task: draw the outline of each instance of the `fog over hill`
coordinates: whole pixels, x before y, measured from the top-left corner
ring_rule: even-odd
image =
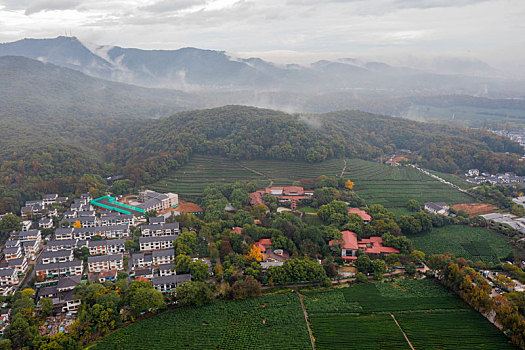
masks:
[[[523,95],[525,88],[515,81],[498,77],[498,71],[484,62],[455,59],[435,60],[426,70],[390,65],[380,62],[369,62],[353,59],[343,59],[335,61],[322,60],[309,65],[280,65],[257,58],[235,58],[222,51],[206,50],[194,48],[183,48],[176,50],[146,50],[89,44],[85,44],[76,38],[63,36],[52,39],[25,39],[9,43],[0,44],[0,55],[23,56],[81,71],[91,76],[148,87],[177,89],[188,91],[256,90],[260,92],[277,91],[312,93],[355,90],[372,92],[381,91],[394,95],[465,94],[492,97],[496,96],[515,97]]]

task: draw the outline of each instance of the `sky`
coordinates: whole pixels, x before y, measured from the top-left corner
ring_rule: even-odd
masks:
[[[525,67],[525,35],[525,0],[142,0],[0,0],[0,43],[27,38],[48,38],[71,33],[82,41],[100,44],[149,49],[175,49],[187,46],[225,51],[244,57],[254,56],[282,63],[304,63],[322,59],[346,57],[362,57],[389,60],[423,60],[433,57],[465,57],[479,59],[497,67]]]

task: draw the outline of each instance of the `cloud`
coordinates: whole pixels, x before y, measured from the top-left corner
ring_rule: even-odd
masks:
[[[148,12],[157,13],[172,12],[187,9],[192,7],[199,6],[206,4],[207,0],[175,0],[177,1],[169,0],[163,0],[154,3],[150,5],[139,7],[138,9]]]
[[[25,9],[25,15],[29,15],[40,12],[44,11],[65,10],[74,9],[83,2],[80,0],[42,0],[38,1],[31,1],[29,6]]]

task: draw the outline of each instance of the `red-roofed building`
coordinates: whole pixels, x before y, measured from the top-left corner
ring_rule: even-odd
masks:
[[[271,239],[261,239],[253,245],[260,249],[262,253],[265,253],[267,249],[271,248],[272,244],[272,243]]]
[[[232,228],[231,232],[235,233],[236,234],[240,234],[238,235],[242,234],[243,228],[241,227],[236,227]]]
[[[349,231],[341,231],[343,237],[342,242],[332,240],[329,242],[330,246],[340,244],[341,250],[341,255],[344,260],[357,260],[356,252],[360,250],[367,254],[376,256],[392,254],[393,253],[400,253],[397,249],[390,247],[383,246],[383,242],[381,237],[372,237],[358,241],[356,233]]]
[[[266,193],[277,198],[282,202],[290,202],[292,209],[296,209],[297,205],[297,201],[309,198],[313,196],[313,191],[305,191],[303,187],[297,186],[286,186],[282,187],[268,187],[264,190],[257,191],[250,194],[250,202],[252,206],[254,206],[262,203],[262,199]]]
[[[362,218],[365,223],[369,223],[371,220],[371,216],[365,211],[358,208],[348,208],[347,212],[349,213],[347,214],[356,214]]]

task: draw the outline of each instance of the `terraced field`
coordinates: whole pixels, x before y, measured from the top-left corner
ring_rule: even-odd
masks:
[[[354,188],[359,195],[366,200],[368,204],[381,204],[387,207],[404,207],[409,199],[413,199],[417,200],[421,203],[428,201],[433,201],[437,202],[444,201],[451,204],[459,203],[472,202],[473,198],[448,186],[410,167],[393,167],[358,159],[347,160],[347,167],[345,176],[350,178],[356,184]]]
[[[393,283],[371,283],[324,291],[303,291],[304,301],[309,317],[315,341],[315,348],[320,350],[337,348],[344,349],[411,349],[402,332],[406,333],[407,337],[415,349],[514,349],[504,334],[455,295],[449,294],[445,288],[432,280],[406,280]],[[395,323],[394,316],[399,325]]]
[[[212,183],[229,183],[240,180],[258,181],[261,187],[269,184],[271,179],[274,185],[290,185],[293,181],[303,179],[313,179],[322,175],[339,176],[344,168],[344,160],[338,159],[313,164],[302,162],[291,162],[267,160],[238,161],[209,156],[194,156],[190,162],[173,173],[168,177],[150,186],[153,190],[164,191],[171,191],[181,194],[183,199],[194,199],[200,196],[205,187]],[[412,168],[404,167],[392,167],[369,161],[357,159],[348,159],[345,175],[354,182],[356,192],[370,204],[378,203],[390,208],[399,208],[404,207],[408,199],[416,199],[422,203],[426,201],[445,201],[450,204],[473,202],[471,197],[460,192],[427,176]]]
[[[505,258],[513,249],[506,238],[492,231],[482,228],[473,227],[462,225],[453,225],[439,228],[433,228],[431,232],[419,235],[409,237],[413,242],[415,248],[424,252],[428,255],[449,252],[469,260],[495,264],[499,263],[501,258]]]

